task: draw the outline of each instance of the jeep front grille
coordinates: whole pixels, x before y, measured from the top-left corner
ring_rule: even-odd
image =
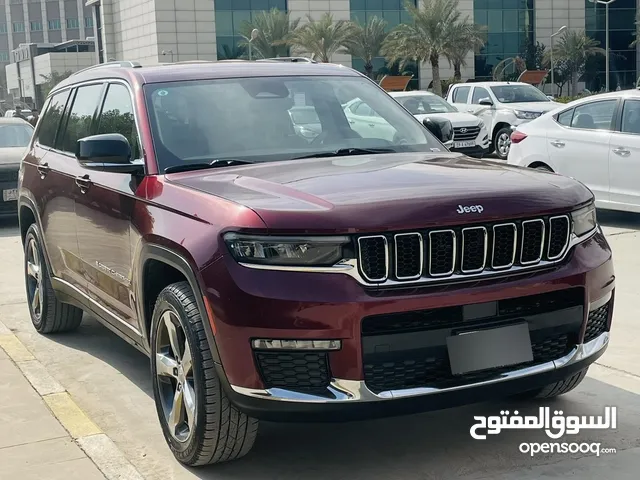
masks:
[[[399,282],[421,279],[445,279],[454,275],[470,275],[493,271],[497,272],[517,267],[535,267],[562,258],[569,246],[571,225],[568,215],[486,224],[459,226],[451,228],[359,237],[357,242],[360,274],[369,283],[381,283],[390,279]]]

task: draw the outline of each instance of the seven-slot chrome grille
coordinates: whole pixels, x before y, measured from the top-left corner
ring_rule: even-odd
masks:
[[[456,275],[470,275],[488,272],[498,272],[517,267],[533,267],[557,260],[564,256],[569,245],[571,226],[568,214],[550,217],[501,222],[392,234],[362,236],[358,238],[358,261],[361,275],[367,282],[376,283],[392,280],[400,282],[424,279],[444,279]]]

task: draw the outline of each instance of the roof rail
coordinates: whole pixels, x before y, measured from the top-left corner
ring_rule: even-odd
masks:
[[[110,61],[112,62],[107,62],[90,66],[90,67],[85,68],[73,73],[71,76],[77,75],[77,74],[91,70],[99,68],[110,67],[118,67],[139,68],[142,66],[139,62],[127,61]]]
[[[272,58],[259,59],[255,61],[281,62],[304,63],[319,63],[311,58],[303,57],[274,57]]]

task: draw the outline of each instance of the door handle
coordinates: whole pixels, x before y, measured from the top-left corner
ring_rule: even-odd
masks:
[[[565,145],[565,143],[560,141],[555,140],[557,141],[553,141],[549,142],[552,143],[550,144],[558,148],[563,148]]]
[[[51,168],[49,167],[48,163],[43,163],[45,164],[39,164],[37,167],[37,169],[40,174],[41,179],[44,179],[46,175],[50,172]]]
[[[85,176],[80,177],[76,177],[75,180],[76,185],[80,188],[81,192],[81,193],[85,194],[91,185],[92,183],[88,174],[83,175]]]
[[[631,152],[628,150],[622,147],[618,147],[618,148],[613,149],[613,152],[620,156],[625,157],[629,156]]]

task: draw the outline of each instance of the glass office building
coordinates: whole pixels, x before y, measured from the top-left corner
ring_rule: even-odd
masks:
[[[218,59],[227,59],[238,58],[244,55],[244,49],[238,45],[245,40],[240,36],[240,28],[245,21],[251,21],[254,15],[263,11],[267,11],[273,8],[277,8],[282,11],[287,11],[287,0],[215,0],[216,34]]]

